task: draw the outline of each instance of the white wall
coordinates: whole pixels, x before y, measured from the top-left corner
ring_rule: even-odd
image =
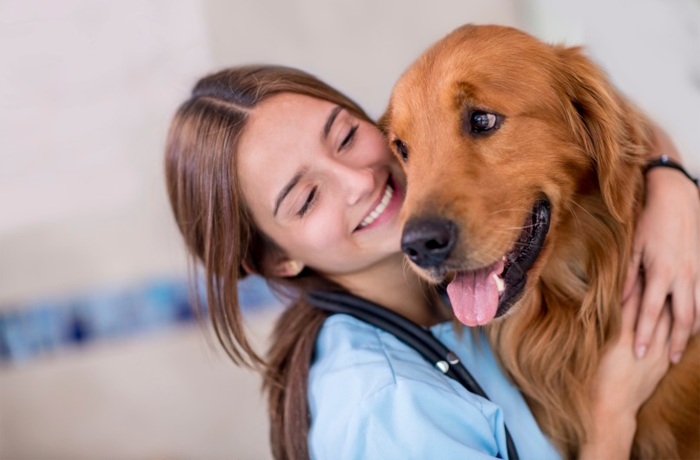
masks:
[[[172,225],[162,179],[162,144],[169,117],[196,75],[212,67],[202,5],[198,1],[128,0],[119,2],[80,0],[54,2],[12,0],[0,3],[2,35],[0,41],[0,253],[0,305],[17,304],[36,297],[65,295],[91,287],[126,282],[182,267],[181,245]]]
[[[102,342],[53,357],[39,358],[32,363],[0,371],[0,458],[8,460],[87,460],[138,459],[149,460],[188,459],[271,459],[268,446],[267,417],[258,374],[235,367],[203,337],[202,330],[185,326],[134,339]],[[268,335],[275,310],[270,310],[255,317],[251,331],[255,343],[262,344],[262,338]]]
[[[239,2],[227,2],[219,0],[207,0],[205,4],[212,46],[212,57],[216,66],[234,65],[246,62],[273,62],[302,68],[315,74],[352,97],[376,119],[386,107],[391,88],[404,69],[428,46],[457,27],[466,23],[498,23],[515,26],[519,24],[516,2],[509,0],[440,0],[436,1],[360,0],[349,2],[310,0]]]
[[[528,30],[546,41],[586,46],[590,54],[609,74],[615,85],[670,134],[681,154],[687,168],[697,177],[700,173],[700,2],[694,0],[525,0],[528,7],[522,23]]]

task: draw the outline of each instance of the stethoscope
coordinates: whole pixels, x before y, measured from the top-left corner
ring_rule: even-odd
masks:
[[[425,328],[398,314],[379,305],[346,292],[340,291],[317,291],[309,293],[306,297],[308,302],[319,309],[333,313],[347,314],[390,333],[410,347],[414,349],[443,373],[460,383],[469,391],[484,398],[489,399],[487,395],[456,355],[447,348]],[[506,445],[509,460],[519,460],[516,448],[507,427],[505,427]]]

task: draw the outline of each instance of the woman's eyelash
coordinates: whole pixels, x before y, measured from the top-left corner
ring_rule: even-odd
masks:
[[[309,208],[313,205],[317,190],[317,187],[314,187],[309,194],[305,202],[298,212],[297,213],[297,217],[302,217],[308,212]]]
[[[349,146],[352,142],[359,125],[354,125],[349,131],[348,133],[341,143],[339,147],[339,151]]]

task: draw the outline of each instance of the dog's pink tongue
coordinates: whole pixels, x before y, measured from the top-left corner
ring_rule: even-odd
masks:
[[[447,292],[455,314],[459,321],[468,326],[482,325],[488,323],[495,317],[498,305],[499,295],[498,289],[492,273],[500,274],[503,270],[503,263],[499,263],[494,266],[484,268],[479,270],[459,273],[447,287]]]

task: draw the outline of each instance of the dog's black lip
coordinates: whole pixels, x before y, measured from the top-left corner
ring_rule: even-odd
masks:
[[[508,254],[508,261],[502,275],[505,283],[505,289],[500,297],[497,311],[495,317],[499,317],[503,315],[522,297],[527,280],[527,272],[535,263],[543,247],[550,226],[551,214],[551,204],[547,198],[537,200],[533,206],[530,219],[525,223],[525,228],[516,242],[523,240],[528,241],[520,252],[512,251]]]

